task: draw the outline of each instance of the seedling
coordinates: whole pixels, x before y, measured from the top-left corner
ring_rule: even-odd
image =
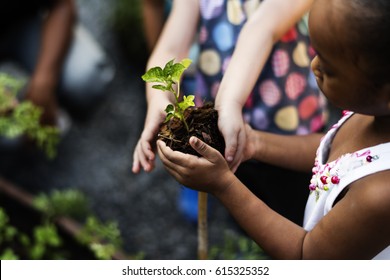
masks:
[[[174,63],[174,59],[168,62],[163,69],[160,67],[154,67],[148,70],[141,78],[146,82],[156,83],[151,87],[165,92],[167,91],[173,93],[176,102],[167,106],[165,110],[167,114],[164,123],[168,122],[174,118],[180,119],[184,125],[189,136],[190,129],[186,121],[184,114],[187,108],[194,106],[194,95],[183,95],[182,101],[179,101],[180,95],[180,84],[183,73],[190,65],[192,61],[189,59],[184,59],[178,63]],[[199,191],[198,202],[198,255],[199,259],[207,259],[207,194]],[[206,135],[206,133],[202,133],[202,135]],[[181,140],[180,143],[184,143]]]
[[[195,106],[194,101],[194,95],[183,96],[183,100],[179,102],[180,94],[180,86],[181,78],[185,70],[188,68],[192,61],[189,59],[184,59],[178,63],[174,63],[174,59],[168,62],[163,69],[160,67],[154,67],[148,70],[142,77],[145,82],[156,83],[152,87],[159,90],[166,92],[167,91],[172,93],[175,99],[175,104],[170,104],[166,107],[165,111],[167,114],[164,122],[168,122],[173,118],[177,118],[183,122],[188,133],[189,127],[185,119],[184,113],[186,109],[190,107]]]

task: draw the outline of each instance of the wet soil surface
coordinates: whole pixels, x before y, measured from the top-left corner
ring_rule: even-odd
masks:
[[[194,136],[200,139],[217,150],[222,154],[224,154],[225,144],[223,137],[218,128],[218,112],[214,108],[213,103],[207,103],[201,107],[192,107],[187,109],[184,114],[186,122],[188,126],[188,131],[183,121],[182,121],[177,118],[173,118],[169,121],[162,124],[158,137],[160,139],[166,143],[172,150],[178,151],[189,154],[200,156],[191,146],[189,143],[189,139]]]

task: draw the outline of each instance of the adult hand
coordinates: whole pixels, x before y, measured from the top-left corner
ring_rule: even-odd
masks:
[[[242,114],[242,110],[241,106],[237,104],[237,106],[222,106],[218,109],[218,127],[224,138],[226,146],[225,151],[225,157],[228,163],[231,170],[235,172],[239,165],[242,161],[243,157],[243,152],[245,147],[246,139],[246,135],[245,124],[243,120]]]
[[[168,172],[179,182],[184,185],[199,191],[215,194],[221,192],[230,185],[234,176],[224,158],[218,151],[197,138],[191,136],[190,141],[191,146],[202,156],[200,157],[171,150],[162,140],[157,141],[158,151],[160,158]]]
[[[40,120],[41,124],[50,125],[57,125],[58,103],[55,94],[55,90],[56,82],[48,78],[42,79],[36,77],[32,77],[29,83],[27,88],[26,99],[31,101],[35,105],[41,108],[43,112]]]

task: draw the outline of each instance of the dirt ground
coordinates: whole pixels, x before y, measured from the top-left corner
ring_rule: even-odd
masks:
[[[104,47],[116,66],[116,76],[107,93],[106,99],[88,114],[88,118],[74,118],[71,129],[60,144],[57,158],[51,162],[36,154],[17,156],[1,156],[0,165],[0,175],[33,193],[55,189],[77,188],[86,194],[90,200],[94,211],[102,220],[117,220],[124,240],[124,250],[130,254],[144,253],[146,259],[196,259],[197,230],[195,225],[184,219],[177,209],[177,200],[180,189],[178,185],[164,170],[159,159],[155,170],[149,174],[143,173],[136,175],[131,173],[132,153],[142,128],[145,114],[144,82],[139,78],[143,70],[136,67],[126,59],[117,41],[109,21],[109,17],[114,0],[78,0],[80,19]],[[210,204],[209,229],[209,246],[221,244],[224,231],[235,228],[225,209],[213,199]]]

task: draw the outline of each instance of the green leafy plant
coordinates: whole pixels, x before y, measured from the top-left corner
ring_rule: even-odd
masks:
[[[166,107],[165,111],[167,114],[164,122],[168,122],[173,118],[177,118],[183,122],[188,132],[189,130],[188,124],[185,119],[184,113],[186,109],[192,106],[195,106],[194,101],[194,95],[183,96],[182,101],[179,101],[180,95],[180,86],[181,78],[184,72],[190,65],[192,61],[187,58],[178,63],[174,63],[174,59],[169,61],[163,68],[159,67],[154,67],[149,69],[141,78],[146,82],[155,83],[152,87],[159,90],[163,91],[167,91],[172,93],[175,99],[175,104],[170,104]]]
[[[110,259],[115,253],[122,245],[122,240],[120,231],[117,223],[113,221],[105,223],[103,223],[94,216],[88,216],[85,224],[78,237],[78,240],[83,244],[87,245],[94,252],[95,256],[99,259]]]
[[[46,218],[52,219],[57,216],[66,215],[78,219],[87,216],[89,212],[87,199],[83,193],[76,189],[67,189],[65,190],[53,190],[49,193],[41,193],[36,196],[33,201],[33,206],[37,209],[44,213]]]
[[[4,248],[3,252],[0,249],[0,259],[13,259],[15,260],[20,258],[19,254],[12,248],[23,248],[26,253],[25,258],[36,260],[44,258],[59,259],[64,258],[65,254],[61,250],[62,241],[54,224],[47,222],[47,221],[33,228],[31,237],[10,224],[9,218],[4,209],[0,207],[0,243]]]
[[[246,236],[241,235],[230,231],[225,231],[223,245],[221,246],[213,246],[210,250],[210,254],[209,259],[235,260],[251,260],[270,259],[270,257],[251,239]]]
[[[190,59],[186,58],[176,64],[172,58],[163,68],[159,67],[152,67],[141,77],[145,82],[154,83],[152,88],[160,90],[164,92],[172,92],[175,101],[174,104],[168,104],[165,110],[167,114],[164,123],[168,122],[175,118],[181,121],[184,125],[187,132],[187,136],[190,135],[190,129],[186,121],[185,112],[189,107],[195,106],[194,99],[195,99],[194,95],[184,95],[180,102],[180,84],[184,71],[189,67],[192,62]],[[208,247],[207,239],[208,235],[207,226],[207,193],[199,192],[198,201],[198,206],[199,210],[198,215],[198,259],[207,259],[207,245]],[[160,132],[159,137],[165,137]],[[172,135],[169,135],[168,139],[172,139]],[[183,143],[181,140],[177,142]]]
[[[121,234],[116,222],[109,221],[104,223],[90,213],[87,199],[83,193],[75,189],[69,189],[65,190],[53,190],[50,194],[40,193],[34,200],[33,205],[44,213],[47,219],[52,220],[56,217],[61,216],[69,216],[83,221],[83,226],[77,238],[80,243],[88,246],[98,259],[111,259],[115,252],[121,248],[122,244]]]
[[[82,225],[82,227],[76,239],[80,244],[87,247],[94,255],[98,259],[107,260],[112,258],[116,252],[120,250],[122,243],[121,233],[117,223],[113,221],[103,222],[90,213],[85,195],[78,190],[72,189],[68,189],[62,191],[54,190],[48,194],[44,193],[38,194],[33,201],[33,205],[42,215],[42,221],[33,228],[31,234],[25,233],[12,225],[4,209],[0,207],[0,244],[2,245],[0,249],[0,259],[14,259],[25,258],[38,260],[41,259],[66,259],[69,254],[59,233],[55,221],[59,216],[67,216],[78,219]],[[133,257],[139,259],[143,258],[143,254],[140,253]],[[23,255],[20,254],[20,248],[23,248]]]
[[[20,89],[27,83],[23,80],[16,79],[4,73],[0,73],[0,136],[8,138],[16,138],[24,135],[30,139],[34,140],[38,147],[42,149],[49,158],[54,158],[56,155],[56,150],[59,140],[59,132],[58,128],[51,126],[45,126],[40,124],[40,118],[42,114],[42,109],[34,105],[27,100],[19,102],[16,96]]]

